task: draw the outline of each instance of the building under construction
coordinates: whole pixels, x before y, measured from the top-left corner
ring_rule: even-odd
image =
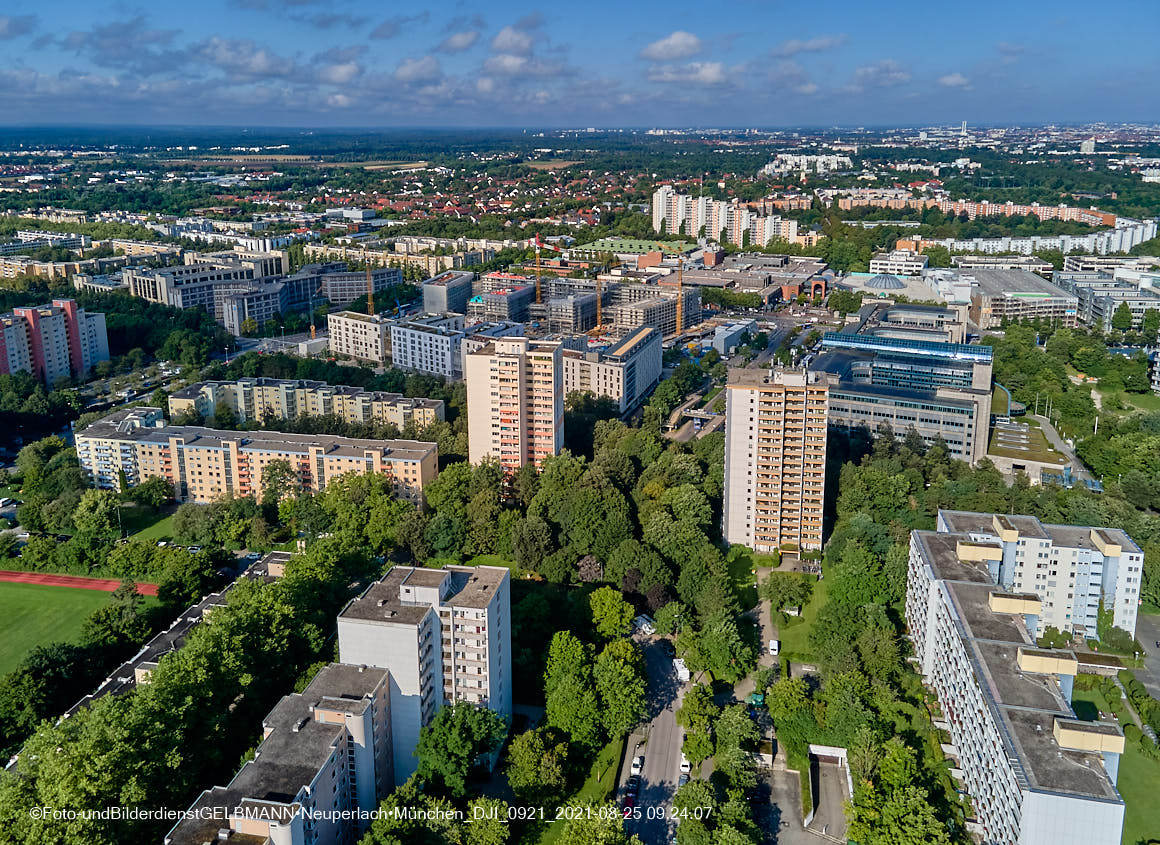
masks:
[[[531,320],[539,323],[542,330],[570,334],[583,333],[593,329],[597,323],[597,293],[575,293],[567,295],[550,297],[540,304],[533,303],[529,308]]]
[[[645,326],[657,327],[665,336],[677,334],[678,312],[678,293],[676,288],[641,284],[622,284],[614,287],[612,293],[613,305],[606,310],[604,317],[606,324],[610,323],[616,331],[623,332]],[[682,287],[681,292],[682,306],[681,322],[683,331],[700,322],[701,316],[700,290],[695,287]]]
[[[517,286],[489,288],[469,299],[467,306],[467,315],[469,322],[487,321],[492,322],[504,321],[513,322],[525,322],[528,318],[529,306],[533,304],[535,295],[533,287]]]

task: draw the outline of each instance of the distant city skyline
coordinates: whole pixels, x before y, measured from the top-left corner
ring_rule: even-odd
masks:
[[[818,15],[815,7],[792,7],[750,0],[708,16],[703,4],[614,4],[600,1],[563,9],[499,2],[441,9],[351,0],[212,0],[194,5],[168,4],[146,9],[120,4],[13,0],[0,17],[0,125],[98,124],[328,127],[787,126],[926,124],[937,123],[1010,124],[1155,121],[1160,110],[1158,39],[1160,15],[1149,0],[1126,0],[1111,14],[1093,14],[1089,4],[979,2],[967,9],[904,0],[881,7],[839,1]]]

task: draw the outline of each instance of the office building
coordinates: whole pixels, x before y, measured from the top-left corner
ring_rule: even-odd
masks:
[[[417,501],[425,484],[438,475],[437,444],[410,440],[375,440],[266,431],[225,431],[196,426],[166,425],[159,408],[141,407],[117,411],[76,433],[78,460],[98,488],[121,490],[122,482],[132,487],[156,475],[172,483],[177,501],[210,502],[229,497],[262,496],[264,468],[275,462],[290,464],[302,491],[320,492],[333,480],[347,473],[380,473],[391,477],[398,496]]]
[[[497,460],[505,472],[513,472],[528,463],[539,466],[545,458],[559,454],[563,444],[564,393],[562,371],[562,344],[557,341],[536,341],[522,338],[500,338],[464,357],[467,393],[469,453],[472,464],[489,458]]]
[[[756,331],[756,321],[749,320],[719,325],[715,328],[711,347],[723,356],[731,355],[746,335]]]
[[[995,573],[1012,551],[995,538],[1022,533],[1009,522],[1030,518],[971,514],[971,522],[983,528],[980,533],[941,526],[939,532],[912,531],[907,583],[906,618],[918,663],[928,687],[937,695],[940,711],[933,724],[949,734],[950,742],[944,745],[953,761],[951,772],[969,798],[974,817],[967,824],[979,842],[1030,845],[1117,845],[1121,838],[1124,804],[1116,789],[1119,759],[1124,749],[1124,737],[1116,722],[1079,721],[1071,706],[1071,694],[1078,667],[1077,655],[1070,650],[1037,648],[1036,637],[1042,633],[1044,602],[1032,591],[996,583]],[[1022,549],[1036,555],[1037,541]],[[1069,529],[1094,533],[1103,529]]]
[[[581,351],[569,349],[562,350],[563,388],[565,397],[575,391],[592,393],[599,397],[608,398],[615,402],[621,415],[639,406],[661,377],[663,352],[661,335],[657,328],[643,327],[622,338],[610,347],[598,350],[585,349]]]
[[[80,378],[86,375],[95,364],[110,359],[104,314],[87,312],[70,299],[54,300],[49,305],[18,307],[9,313],[0,315],[0,373],[30,372],[50,387],[60,378]]]
[[[258,282],[255,287],[240,292],[224,294],[220,299],[221,315],[221,322],[227,331],[236,336],[240,336],[247,332],[248,321],[252,321],[254,330],[260,329],[265,323],[289,310],[288,287],[280,282]]]
[[[989,268],[975,268],[957,275],[961,281],[970,285],[970,320],[982,329],[999,328],[1005,320],[1028,320],[1041,319],[1062,327],[1075,327],[1078,313],[1078,298],[1036,274],[1023,270],[1012,270]]]
[[[209,843],[267,843],[271,845],[348,845],[364,832],[381,801],[394,787],[391,725],[393,705],[389,671],[364,665],[330,664],[319,671],[303,691],[283,697],[262,723],[263,737],[251,760],[245,763],[227,786],[208,789],[192,804],[187,815],[166,834],[165,845],[205,845]]]
[[[1048,277],[1053,271],[1053,264],[1033,256],[987,255],[953,255],[950,260],[953,268],[961,270],[984,269],[1018,269],[1036,273]]]
[[[1146,312],[1150,310],[1160,311],[1160,291],[1149,285],[1142,285],[1139,280],[1133,281],[1127,277],[1138,276],[1147,280],[1150,274],[1145,271],[1136,272],[1117,269],[1112,272],[1084,271],[1068,271],[1054,272],[1051,280],[1063,290],[1075,295],[1078,300],[1078,321],[1084,325],[1104,333],[1110,333],[1114,330],[1113,317],[1121,305],[1126,305],[1131,315],[1131,330],[1140,331]],[[1160,274],[1155,279],[1160,283]]]
[[[320,381],[264,378],[244,378],[230,382],[207,381],[187,386],[171,393],[168,400],[169,418],[174,419],[193,413],[209,421],[220,406],[229,407],[239,423],[260,422],[268,417],[279,419],[293,419],[303,416],[336,416],[349,423],[386,423],[403,429],[412,424],[421,427],[445,418],[443,400],[404,397],[400,394],[381,391],[368,391],[360,387],[330,384]]]
[[[344,607],[337,618],[339,660],[389,670],[395,784],[402,784],[417,768],[413,752],[421,730],[442,707],[463,701],[493,710],[510,723],[513,708],[512,679],[510,576],[506,568],[449,566],[439,570],[397,566]]]
[[[919,276],[927,267],[929,260],[927,256],[910,250],[894,250],[888,253],[875,254],[871,259],[869,269],[870,274],[886,274],[904,276]]]
[[[330,353],[335,356],[343,356],[382,365],[390,363],[390,329],[393,321],[381,315],[369,315],[352,311],[343,311],[327,315]]]
[[[776,368],[771,371],[731,369],[726,389],[726,427],[723,532],[726,542],[744,545],[757,551],[818,550],[822,545],[822,524],[825,490],[828,396],[835,379],[825,374]]]
[[[952,457],[975,464],[986,455],[990,418],[992,366],[992,348],[958,343],[965,335],[962,309],[907,305],[885,305],[874,303],[861,309],[857,320],[838,332],[827,332],[822,339],[822,352],[809,364],[812,370],[830,373],[839,379],[829,394],[829,425],[842,430],[865,429],[869,435],[887,430],[900,439],[913,428],[928,445],[942,439]]]
[[[459,313],[429,313],[415,318],[393,322],[389,331],[390,346],[389,353],[394,367],[455,379],[461,377],[462,352],[461,347],[465,336],[463,315]]]
[[[1040,616],[1043,625],[1090,638],[1097,636],[1096,616],[1101,600],[1107,610],[1112,611],[1114,625],[1134,636],[1142,575],[1143,553],[1129,535],[1118,529],[1043,524],[1036,517],[983,514],[955,511],[939,511],[937,525],[939,531],[970,535],[1001,548],[1004,555],[994,563],[994,580],[1005,589],[1036,593],[1042,601]]]
[[[252,266],[217,263],[200,263],[154,269],[139,267],[128,267],[123,272],[130,294],[157,303],[181,309],[202,308],[220,323],[224,322],[224,301],[228,294],[241,293],[261,286]]]
[[[460,314],[467,314],[467,302],[471,298],[474,273],[467,271],[448,270],[422,283],[424,313],[442,314],[450,312]]]
[[[331,262],[323,264],[307,264],[294,274],[288,276],[282,281],[293,289],[292,303],[298,306],[308,307],[308,300],[312,299],[317,304],[325,300],[333,304],[347,304],[367,295],[367,270],[350,270],[346,262]],[[403,281],[401,270],[394,267],[371,267],[371,287],[376,294],[384,292]],[[395,305],[391,299],[377,303],[381,306]]]

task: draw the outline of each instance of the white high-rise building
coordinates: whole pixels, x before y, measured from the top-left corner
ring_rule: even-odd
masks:
[[[943,746],[954,762],[950,771],[969,797],[975,818],[967,820],[967,829],[986,845],[1116,845],[1120,842],[1125,805],[1115,786],[1125,739],[1117,722],[1077,720],[1070,699],[1080,660],[1071,650],[1038,648],[1036,642],[1046,605],[1034,592],[1010,591],[994,581],[993,573],[1013,550],[995,536],[1010,531],[999,516],[984,517],[996,521],[994,532],[912,531],[907,586],[906,621],[925,684],[937,694],[941,711],[933,725],[949,733],[950,743]],[[1034,560],[1044,560],[1040,546],[1029,545]]]
[[[771,371],[735,369],[730,372],[726,392],[726,427],[723,531],[724,539],[759,551],[812,550],[821,549],[827,441],[828,392],[835,377],[822,373],[777,369]]]
[[[510,577],[506,568],[450,566],[439,570],[397,566],[344,607],[337,618],[340,661],[390,670],[391,726],[396,784],[402,784],[417,768],[413,753],[422,727],[428,724],[441,707],[462,701],[489,708],[511,722],[512,704]]]
[[[488,458],[497,459],[505,472],[513,472],[529,462],[539,467],[545,458],[559,454],[563,445],[564,390],[563,384],[562,343],[558,341],[537,341],[522,337],[497,338],[494,342],[464,356],[468,411],[469,458],[473,464]]]
[[[776,216],[762,216],[737,203],[676,193],[671,186],[662,186],[654,192],[652,206],[653,228],[658,232],[695,238],[701,235],[712,240],[720,239],[740,246],[747,245],[764,247],[773,239],[792,241],[797,237],[797,222]]]
[[[1042,524],[1036,517],[939,510],[936,530],[970,535],[979,541],[1001,546],[1003,556],[992,565],[994,581],[1007,589],[1035,593],[1043,602],[1041,618],[1043,625],[1092,637],[1096,636],[1097,611],[1102,600],[1106,609],[1113,611],[1113,625],[1134,635],[1143,569],[1143,552],[1127,533],[1117,529]]]

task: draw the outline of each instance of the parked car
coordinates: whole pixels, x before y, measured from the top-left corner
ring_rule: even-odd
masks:
[[[188,550],[191,554],[195,554],[199,553],[203,550],[203,546],[199,545],[193,545],[188,548]]]
[[[640,775],[642,772],[644,761],[644,756],[636,756],[631,763],[630,772],[633,775]]]
[[[630,777],[626,785],[626,794],[636,796],[639,792],[641,781],[640,775],[635,775]]]
[[[679,776],[678,781],[678,788],[679,788],[689,782],[691,776],[687,773],[682,772]]]
[[[691,763],[683,753],[680,761],[680,772],[684,774],[688,774],[691,770]]]

